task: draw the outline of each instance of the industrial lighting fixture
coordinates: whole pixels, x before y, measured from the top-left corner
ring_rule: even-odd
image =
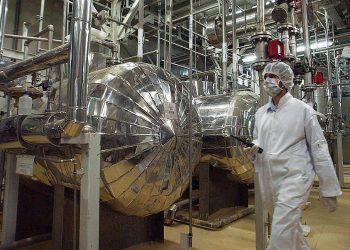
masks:
[[[326,41],[322,41],[320,42],[311,44],[310,47],[312,49],[318,49],[325,48],[327,47],[327,43]],[[303,45],[297,47],[297,52],[303,52],[305,48],[305,46]],[[329,46],[333,45],[333,41],[329,41],[328,44]]]

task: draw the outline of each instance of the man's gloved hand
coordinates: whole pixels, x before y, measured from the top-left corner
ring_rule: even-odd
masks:
[[[259,147],[256,145],[251,146],[253,147],[247,147],[243,148],[243,150],[247,155],[247,156],[252,158],[253,157],[257,154]]]
[[[337,208],[337,197],[321,197],[322,204],[327,208],[329,212],[334,212]]]

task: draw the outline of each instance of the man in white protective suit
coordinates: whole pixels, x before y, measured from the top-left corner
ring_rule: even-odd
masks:
[[[306,203],[316,174],[319,180],[319,191],[322,203],[332,212],[336,210],[337,204],[337,196],[342,194],[328,149],[328,145],[318,121],[316,112],[307,104],[293,97],[289,92],[293,83],[294,74],[290,67],[282,62],[272,62],[266,66],[263,73],[264,79],[264,90],[272,97],[270,102],[263,106],[257,111],[254,132],[254,146],[245,148],[245,152],[255,160],[255,168],[259,178],[262,201],[272,218],[271,234],[267,248],[269,250],[303,250],[310,249],[303,235],[300,219],[302,212],[302,206]],[[262,154],[257,154],[258,147],[263,149]]]

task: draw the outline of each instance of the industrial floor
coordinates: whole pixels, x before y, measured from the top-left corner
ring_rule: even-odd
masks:
[[[311,202],[310,208],[305,209],[302,221],[311,227],[311,231],[307,238],[311,249],[322,250],[350,250],[350,239],[349,235],[350,225],[350,189],[343,190],[343,194],[339,199],[339,206],[337,211],[333,213],[329,213],[323,208],[318,199],[318,192],[316,188],[312,190],[309,201]],[[210,231],[203,229],[193,228],[193,249],[210,250],[251,250],[255,249],[255,226],[254,215],[250,215],[231,224],[219,231]],[[165,227],[165,243],[151,243],[143,244],[126,249],[128,250],[162,250],[179,249],[180,233],[188,232],[188,226],[179,224],[169,227]]]
[[[349,234],[350,230],[350,189],[343,189],[343,194],[338,200],[338,208],[336,212],[332,213],[328,213],[322,206],[318,198],[318,193],[317,188],[314,188],[311,193],[309,201],[311,202],[310,206],[304,211],[302,221],[311,227],[311,231],[307,238],[311,249],[322,250],[346,250],[350,249],[350,238]],[[194,227],[193,230],[193,249],[210,250],[255,250],[255,224],[254,215],[251,215],[230,224],[219,231],[210,231]],[[176,250],[180,249],[180,233],[184,233],[188,232],[188,225],[176,224],[169,227],[165,227],[165,243],[151,242],[142,244],[128,248],[127,250]],[[50,242],[45,242],[29,248],[22,248],[22,250],[50,250]],[[350,165],[345,170],[345,182],[350,184]]]

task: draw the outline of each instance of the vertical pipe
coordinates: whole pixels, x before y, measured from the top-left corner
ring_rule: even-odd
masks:
[[[71,25],[69,69],[68,86],[68,112],[70,120],[74,123],[79,124],[81,128],[86,121],[87,91],[88,61],[88,55],[90,48],[91,13],[92,0],[74,0],[73,5],[73,16]]]
[[[7,12],[7,0],[1,0],[0,5],[0,59],[2,58],[3,52],[3,47],[5,31],[6,22]]]
[[[223,92],[228,91],[227,76],[227,48],[226,33],[227,28],[226,24],[227,6],[227,0],[224,0],[222,4],[222,81],[221,92]]]
[[[296,58],[297,56],[297,46],[296,41],[295,26],[296,28],[295,21],[295,7],[296,9],[295,3],[294,3],[291,9],[291,22],[293,29],[293,30],[290,34],[290,51],[293,57]]]
[[[339,55],[336,57],[335,64],[335,72],[337,88],[337,99],[338,97],[337,103],[338,113],[341,117],[341,119],[343,118],[342,109],[342,91],[340,77],[340,67],[339,63],[341,58],[341,55]]]
[[[232,75],[233,89],[238,90],[238,63],[237,46],[236,27],[236,0],[232,0]]]
[[[138,62],[142,62],[143,60],[143,50],[144,32],[143,28],[144,24],[144,0],[140,0],[139,3],[139,11],[138,30],[138,45],[137,56],[137,60]]]
[[[20,15],[21,4],[21,0],[16,0],[15,15],[14,30],[14,34],[17,35],[19,34]],[[13,39],[12,44],[12,49],[17,50],[18,44],[18,39]]]
[[[163,68],[166,69],[166,65],[167,51],[167,24],[165,18],[164,19],[164,41],[163,45],[164,43],[163,50],[164,50],[163,55]],[[167,13],[167,1],[169,0],[165,0],[164,3],[164,13]]]
[[[257,28],[257,32],[264,32],[265,30],[265,1],[263,0],[257,0],[257,21],[258,19]]]
[[[111,5],[111,17],[114,19],[118,21],[121,21],[121,11],[122,1],[116,0],[112,0]],[[111,22],[112,28],[112,39],[113,43],[117,45],[116,48],[117,51],[116,58],[121,58],[120,52],[121,54],[121,48],[120,43],[117,36],[117,30],[118,26],[116,22]]]
[[[169,26],[168,24],[169,30],[169,37],[168,50],[167,65],[166,69],[170,72],[171,72],[172,48],[172,27],[173,27],[172,23],[173,5],[173,0],[169,0],[169,6],[168,10],[169,14],[166,16],[168,16],[168,20]]]
[[[307,12],[308,0],[301,0],[302,2],[302,12],[303,32],[303,37],[305,49],[304,50],[304,58],[305,62],[309,65],[311,63],[311,59],[310,40],[309,34],[308,19]],[[304,85],[310,85],[312,82],[312,77],[310,69],[308,73],[307,71],[304,76]]]
[[[193,0],[190,0],[190,5],[189,28],[189,50],[190,54],[189,63],[189,123],[188,127],[189,139],[188,153],[189,157],[188,156],[189,180],[189,197],[190,201],[189,206],[189,247],[192,248],[192,239],[193,235],[192,228],[192,215],[193,217],[192,208],[193,210],[192,203],[193,194],[192,191],[192,157],[190,157],[192,154],[192,107],[193,85],[192,73],[193,59]]]
[[[65,42],[66,32],[67,19],[67,16],[68,0],[63,0],[63,4],[62,23],[62,31],[61,36],[62,46]],[[65,64],[60,64],[60,80],[59,84],[58,103],[58,110],[61,111],[62,111],[62,95],[63,91],[62,87],[64,78],[64,72]]]
[[[40,10],[39,23],[39,32],[41,32],[43,28],[44,11],[45,7],[45,0],[41,0]],[[37,47],[37,51],[39,54],[40,50],[41,42],[39,41],[38,40]]]
[[[160,53],[161,37],[160,29],[161,15],[161,1],[159,1],[158,4],[158,21],[157,38],[157,67],[160,67],[160,63],[161,57]]]
[[[326,51],[327,63],[327,67],[328,79],[326,88],[327,98],[327,106],[329,107],[333,106],[332,101],[332,69],[330,52],[329,47],[329,19],[327,11],[325,9],[325,37],[326,45],[327,53]],[[337,67],[335,69],[337,72]]]

